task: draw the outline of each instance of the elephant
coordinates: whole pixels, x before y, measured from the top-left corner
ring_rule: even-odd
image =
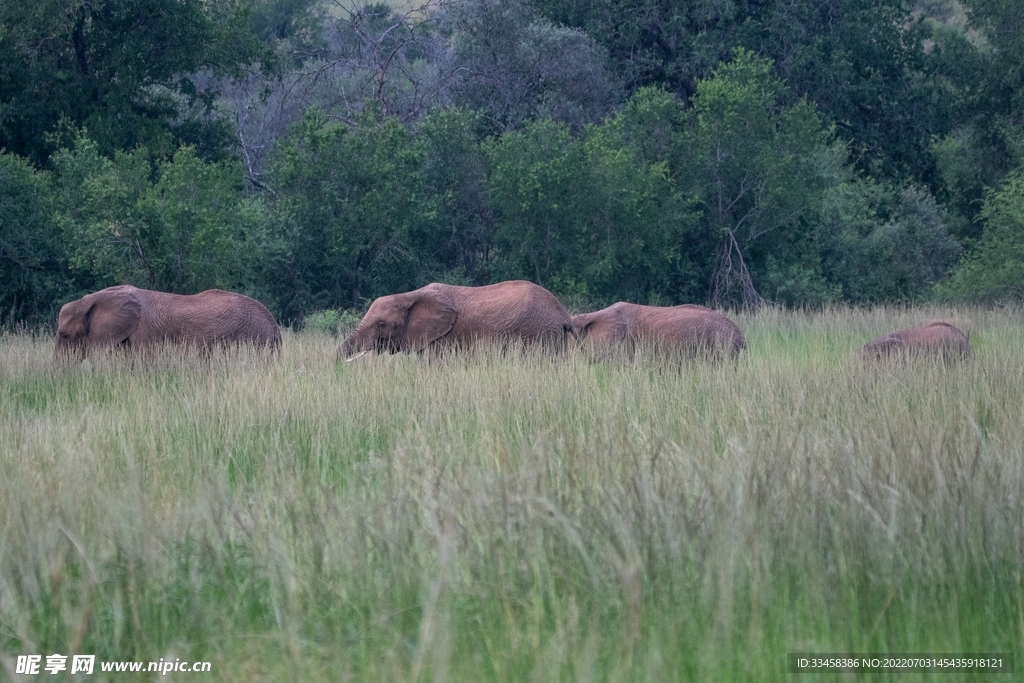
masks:
[[[376,298],[357,327],[338,349],[338,359],[350,358],[356,353],[371,351],[434,353],[447,349],[469,348],[479,341],[505,343],[518,341],[526,345],[538,344],[562,349],[574,332],[569,314],[553,294],[539,285],[526,281],[507,281],[491,285],[475,287],[432,283],[413,291]]]
[[[631,353],[639,343],[653,344],[663,351],[695,356],[699,355],[718,356],[726,354],[735,359],[746,346],[744,335],[737,325],[726,316],[705,307],[690,304],[667,307],[646,306],[624,302],[618,302],[602,310],[573,316],[572,320],[580,339],[588,343],[592,350],[608,351],[620,347]]]
[[[943,322],[933,322],[926,325],[893,332],[867,344],[862,348],[860,354],[863,359],[879,359],[891,357],[933,356],[951,360],[961,359],[965,360],[973,357],[973,351],[967,336],[953,325]]]
[[[141,289],[128,285],[120,285],[100,290],[64,305],[59,312],[55,356],[85,356],[90,349],[117,346],[139,349],[165,343],[175,343],[207,348],[215,344],[250,343],[275,349],[281,345],[281,331],[269,310],[262,303],[241,294],[214,289],[193,295],[181,295]]]

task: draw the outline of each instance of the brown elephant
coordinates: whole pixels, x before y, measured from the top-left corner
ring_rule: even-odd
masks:
[[[923,326],[896,331],[866,344],[861,350],[861,357],[867,359],[876,359],[894,357],[925,356],[933,356],[945,359],[968,359],[974,356],[970,342],[964,333],[953,325],[943,322],[934,322]]]
[[[437,351],[447,348],[468,347],[479,341],[514,342],[563,347],[568,337],[574,334],[571,320],[566,310],[554,295],[542,287],[527,281],[509,281],[486,286],[471,287],[432,283],[414,291],[380,297],[374,301],[355,330],[338,349],[339,360],[366,351],[410,352]]]
[[[74,354],[84,357],[89,349],[122,345],[132,348],[142,348],[166,342],[209,347],[215,344],[248,343],[277,348],[281,342],[280,330],[272,315],[263,304],[245,295],[214,289],[193,295],[182,295],[139,289],[129,285],[121,285],[101,290],[66,304],[60,309],[55,352],[57,356]]]
[[[743,333],[735,323],[724,315],[702,306],[688,304],[670,307],[658,307],[619,302],[599,311],[573,316],[572,321],[581,340],[585,340],[595,350],[607,351],[620,347],[632,353],[638,344],[651,344],[666,352],[679,352],[685,355],[728,355],[734,359],[746,345]]]

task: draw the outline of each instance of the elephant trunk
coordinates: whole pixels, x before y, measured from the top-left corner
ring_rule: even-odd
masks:
[[[370,347],[365,343],[365,330],[358,326],[356,330],[349,335],[338,349],[338,360],[343,360],[349,358],[355,354],[369,350]]]
[[[354,353],[356,344],[351,336],[346,339],[338,349],[337,356],[339,360],[343,360],[349,357]]]

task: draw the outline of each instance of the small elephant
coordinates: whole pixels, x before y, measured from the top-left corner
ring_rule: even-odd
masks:
[[[735,323],[724,315],[702,306],[688,304],[670,307],[658,307],[619,302],[599,311],[573,316],[572,321],[581,340],[586,340],[594,350],[606,351],[618,347],[632,352],[638,343],[650,343],[667,352],[681,352],[686,355],[728,355],[734,359],[746,345],[743,333]]]
[[[437,351],[451,347],[468,347],[479,341],[537,343],[563,348],[569,336],[574,334],[571,320],[566,310],[552,293],[540,286],[527,281],[509,281],[486,286],[472,287],[432,283],[414,291],[379,297],[372,304],[355,330],[338,349],[338,359],[347,358],[357,353],[369,351],[408,352]]]
[[[121,285],[98,291],[66,304],[60,309],[55,352],[57,356],[76,354],[83,358],[89,349],[122,345],[137,348],[168,342],[210,347],[214,344],[242,343],[246,342],[276,348],[282,343],[280,330],[272,315],[263,304],[245,295],[214,289],[193,295],[182,295],[139,289],[129,285]]]
[[[933,356],[951,360],[973,358],[973,352],[970,342],[962,331],[950,324],[943,322],[934,322],[923,326],[896,331],[866,344],[861,350],[861,357],[865,359],[878,359],[892,357]]]

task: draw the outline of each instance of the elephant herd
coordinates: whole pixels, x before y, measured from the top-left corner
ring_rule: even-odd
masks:
[[[380,297],[374,301],[357,327],[338,349],[339,360],[370,351],[434,353],[442,350],[465,348],[477,342],[536,344],[562,349],[574,342],[595,354],[620,349],[631,352],[639,345],[648,344],[659,350],[681,354],[736,358],[746,345],[742,330],[729,318],[704,306],[690,305],[659,307],[620,302],[599,311],[571,316],[551,292],[528,281],[509,281],[476,288],[435,283],[410,292]],[[59,313],[55,355],[84,357],[90,348],[121,346],[138,349],[167,342],[201,347],[247,343],[273,348],[281,345],[281,331],[269,310],[262,303],[240,294],[215,289],[192,295],[176,295],[122,285],[101,290],[64,305]],[[894,332],[865,345],[859,353],[865,359],[912,355],[928,355],[966,360],[972,356],[971,344],[959,328],[937,321],[924,326]]]

